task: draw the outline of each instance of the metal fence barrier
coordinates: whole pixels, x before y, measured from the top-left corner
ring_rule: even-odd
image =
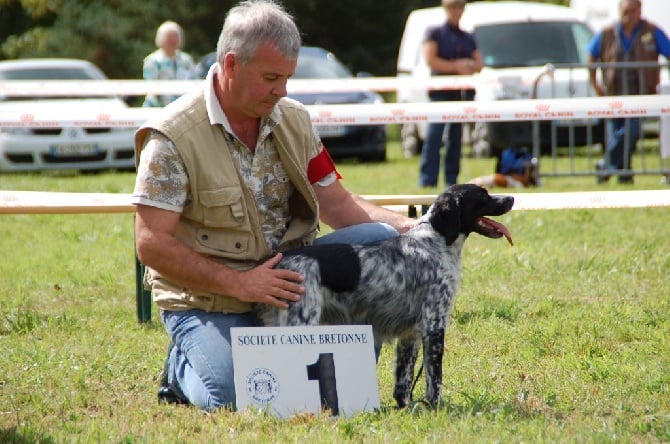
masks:
[[[559,177],[596,176],[603,173],[595,166],[602,158],[607,162],[607,145],[609,138],[606,121],[612,118],[626,118],[615,111],[622,105],[615,99],[611,105],[611,113],[604,113],[593,119],[552,120],[545,123],[536,120],[531,123],[531,146],[528,147],[535,156],[542,159],[542,168],[539,177]],[[588,79],[588,74],[592,69],[598,73],[599,82],[603,84],[602,71],[612,70],[621,86],[610,95],[616,97],[643,94],[648,91],[645,73],[651,70],[659,71],[661,83],[656,89],[657,94],[667,95],[670,103],[670,64],[651,62],[616,62],[618,63],[559,64],[543,69],[534,80],[531,97],[539,98],[538,91],[543,83],[545,96],[556,98],[557,80],[553,73],[560,69],[568,72],[568,87],[571,92],[577,89],[574,85]],[[641,175],[660,175],[666,178],[670,177],[670,118],[666,116],[658,116],[642,112],[639,116],[631,116],[640,120],[640,137],[636,143],[632,159],[632,164],[628,164],[629,155],[627,151],[631,120],[625,120],[624,169],[607,172],[614,174],[623,173]],[[589,86],[586,90],[586,97],[594,97],[594,91]]]

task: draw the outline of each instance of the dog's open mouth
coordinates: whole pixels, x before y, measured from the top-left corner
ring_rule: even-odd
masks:
[[[475,231],[480,234],[487,237],[492,238],[499,238],[503,236],[507,239],[510,245],[514,245],[511,235],[508,229],[503,224],[487,218],[485,217],[479,217],[476,221]]]

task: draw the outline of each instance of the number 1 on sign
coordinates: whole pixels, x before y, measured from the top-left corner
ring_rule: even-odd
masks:
[[[333,416],[339,416],[339,405],[337,390],[337,385],[335,373],[335,367],[333,353],[322,353],[316,362],[307,366],[308,380],[318,380],[322,409],[330,409]]]

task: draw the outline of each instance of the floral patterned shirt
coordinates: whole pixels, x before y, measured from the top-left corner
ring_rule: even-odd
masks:
[[[254,197],[261,217],[261,223],[266,242],[272,251],[276,250],[289,222],[288,201],[294,189],[280,160],[271,135],[274,128],[281,123],[282,114],[277,107],[268,117],[261,119],[259,135],[254,151],[245,146],[235,135],[214,94],[213,81],[213,74],[218,69],[216,64],[207,76],[205,92],[205,101],[211,124],[222,124],[235,166],[240,171],[244,184]],[[188,175],[184,164],[173,142],[157,131],[153,131],[147,139],[139,163],[135,188],[132,203],[146,205],[181,213],[184,207],[192,201]],[[316,158],[324,148],[313,126],[313,137],[311,145],[306,148],[310,150],[310,158]],[[335,169],[316,182],[322,186],[326,186],[338,179]]]

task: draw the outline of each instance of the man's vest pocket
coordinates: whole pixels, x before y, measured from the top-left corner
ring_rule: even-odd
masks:
[[[218,230],[213,230],[206,228],[199,228],[197,231],[197,242],[200,246],[204,247],[210,251],[214,250],[220,252],[222,257],[234,258],[240,255],[244,257],[248,252],[251,239],[251,235],[245,232],[236,232],[232,231],[227,233],[223,233]]]
[[[245,211],[242,190],[236,186],[205,190],[198,191],[203,208],[203,223],[211,227],[236,227],[241,226],[244,222],[246,212]]]

